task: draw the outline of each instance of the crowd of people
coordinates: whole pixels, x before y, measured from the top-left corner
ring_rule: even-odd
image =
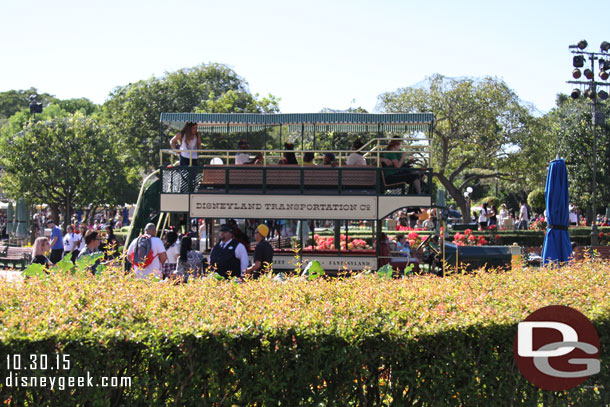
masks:
[[[253,254],[252,264],[249,264],[248,250],[250,246],[249,240],[233,220],[220,226],[218,243],[213,247],[208,258],[205,258],[201,252],[195,249],[193,242],[196,238],[188,233],[180,235],[174,230],[170,230],[165,233],[163,240],[157,237],[157,228],[152,222],[145,226],[144,233],[132,241],[127,250],[127,259],[132,265],[136,276],[142,278],[159,274],[164,280],[182,282],[186,283],[191,279],[201,277],[204,273],[213,272],[224,278],[232,277],[257,279],[266,268],[270,267],[273,261],[273,249],[267,240],[269,233],[269,227],[262,223],[256,226],[254,236],[256,244]]]
[[[87,229],[84,225],[80,225],[78,229],[71,225],[66,228],[67,233],[63,235],[61,230],[52,219],[47,219],[47,227],[51,229],[50,237],[44,236],[40,236],[35,239],[32,249],[32,263],[41,264],[47,267],[51,267],[66,257],[75,264],[78,259],[89,257],[95,258],[94,264],[90,267],[90,271],[95,274],[99,265],[103,262],[111,261],[119,257],[119,242],[111,225],[107,225],[103,232],[95,229]]]

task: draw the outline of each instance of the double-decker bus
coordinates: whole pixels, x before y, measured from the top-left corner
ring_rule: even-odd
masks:
[[[391,261],[399,269],[415,259],[393,257],[383,245],[384,229],[388,219],[395,211],[405,208],[433,208],[430,160],[431,152],[431,132],[434,116],[430,113],[371,114],[363,113],[257,114],[162,113],[160,135],[167,141],[187,123],[196,123],[202,139],[202,148],[196,151],[198,165],[179,166],[177,160],[180,150],[165,149],[160,152],[159,169],[149,175],[143,184],[126,244],[150,221],[156,222],[160,231],[170,226],[204,225],[198,250],[208,254],[214,244],[217,227],[228,219],[235,219],[246,235],[256,223],[267,223],[275,233],[270,240],[274,250],[273,271],[290,271],[316,259],[326,271],[375,269]],[[381,160],[390,141],[401,140],[402,150],[414,162],[407,171],[422,182],[419,192],[408,182],[389,183]],[[355,152],[361,155],[366,165],[347,165],[347,157]],[[256,163],[248,165],[236,163],[237,154],[247,154]],[[293,153],[297,164],[280,164],[284,153]],[[364,143],[356,152],[349,148],[357,137]],[[321,234],[327,235],[322,244],[318,244]],[[293,148],[288,150],[283,146],[289,141]],[[323,165],[325,154],[331,163]]]

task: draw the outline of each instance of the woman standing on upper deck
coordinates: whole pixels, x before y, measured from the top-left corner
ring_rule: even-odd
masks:
[[[191,151],[201,149],[201,137],[197,130],[197,123],[191,122],[187,122],[182,130],[175,135],[170,141],[170,145],[172,149],[178,149],[181,151],[180,156],[180,166],[187,166],[191,165],[196,166],[198,156],[196,151]]]

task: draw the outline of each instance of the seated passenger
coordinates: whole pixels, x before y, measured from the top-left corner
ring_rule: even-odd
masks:
[[[322,165],[328,165],[333,167],[337,166],[337,163],[335,155],[332,153],[325,153],[323,159]]]
[[[413,185],[417,194],[421,194],[421,182],[419,173],[408,169],[415,161],[412,159],[407,160],[407,153],[405,152],[400,153],[401,140],[393,139],[388,145],[380,160],[384,168],[384,176],[386,184],[393,184],[403,182],[408,183]]]
[[[362,141],[358,138],[352,143],[351,149],[355,151],[348,156],[346,163],[347,166],[358,165],[362,166],[366,165],[366,161],[362,155],[358,150],[364,145]]]
[[[198,156],[196,151],[191,151],[201,149],[201,137],[197,130],[197,123],[191,122],[187,122],[182,130],[175,135],[170,141],[170,145],[172,149],[178,149],[181,151],[180,156],[180,166],[187,166],[191,165],[196,166]]]
[[[305,152],[303,156],[303,164],[304,166],[315,165],[314,162],[315,154],[312,152]]]
[[[434,230],[435,228],[436,218],[433,216],[430,217],[422,222],[422,228],[426,230]]]
[[[252,164],[256,164],[262,162],[262,154],[258,153],[255,157],[251,159],[248,153],[244,152],[236,153],[235,160],[235,164],[237,165]],[[238,149],[243,150],[248,150],[249,148],[248,142],[244,140],[240,140],[238,143]]]
[[[401,256],[410,257],[410,244],[408,238],[407,240],[404,234],[397,234],[396,237],[397,246],[396,249],[400,254]]]
[[[288,142],[284,144],[285,149],[290,151],[285,151],[283,154],[284,159],[283,157],[278,164],[282,165],[286,165],[288,164],[293,165],[297,165],[298,163],[295,154],[292,150],[294,150],[294,144]]]

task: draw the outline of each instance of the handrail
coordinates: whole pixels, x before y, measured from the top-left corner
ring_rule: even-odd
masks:
[[[132,234],[135,223],[135,219],[137,219],[137,215],[139,214],[140,207],[141,206],[137,205],[134,211],[134,213],[132,218],[134,221],[131,222],[127,235],[126,239],[126,243],[124,247],[124,255],[126,255],[128,247],[130,242],[130,238]],[[138,197],[136,202],[139,203],[141,202],[141,199],[149,180],[154,176],[160,174],[160,169],[157,169],[150,174],[143,180]]]
[[[375,166],[380,166],[380,157],[383,152],[382,147],[391,140],[387,138],[377,138],[369,140],[362,148],[356,150],[296,150],[274,149],[270,150],[254,149],[243,150],[241,149],[204,149],[192,150],[164,149],[160,150],[160,166],[164,165],[164,155],[179,155],[184,152],[189,153],[197,153],[198,157],[205,159],[210,159],[218,157],[224,160],[222,164],[230,164],[238,153],[255,154],[262,154],[263,158],[262,165],[269,165],[271,160],[282,158],[285,152],[293,152],[302,160],[304,153],[314,153],[317,159],[327,153],[331,153],[335,154],[339,166],[343,166],[348,156],[354,152],[362,152],[369,148],[362,156],[366,159],[375,159]],[[400,139],[406,142],[417,142],[426,144],[406,144],[401,151],[409,153],[414,157],[420,157],[423,161],[422,165],[427,166],[430,161],[430,143],[432,139],[428,138],[411,138]],[[374,157],[370,156],[374,153]]]

